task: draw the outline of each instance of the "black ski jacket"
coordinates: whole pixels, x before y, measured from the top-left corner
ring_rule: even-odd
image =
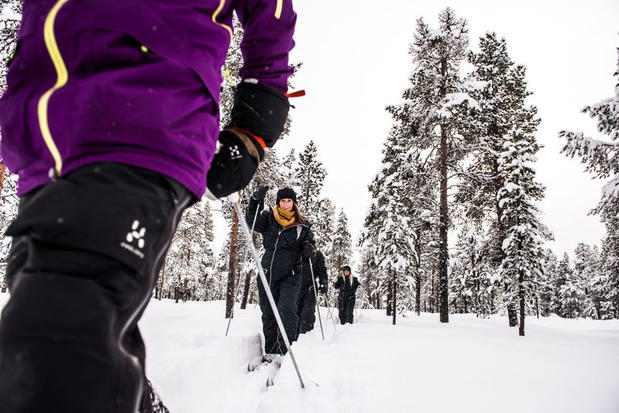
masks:
[[[319,279],[318,283],[316,287],[320,285],[327,285],[328,281],[327,270],[325,264],[325,260],[324,256],[321,251],[317,251],[316,256],[312,260],[312,268],[310,268],[309,261],[308,257],[303,259],[303,277],[301,289],[313,288],[312,284],[311,271],[313,267],[314,277]]]
[[[261,261],[266,276],[270,283],[275,283],[289,275],[302,274],[302,251],[306,241],[314,244],[314,237],[309,224],[294,224],[284,229],[276,220],[271,210],[261,211],[263,203],[251,198],[246,213],[246,221],[251,229],[257,208],[259,209],[254,227],[254,231],[262,235],[262,242],[265,252]]]
[[[339,299],[346,299],[355,296],[357,289],[360,285],[360,283],[357,278],[353,276],[352,285],[348,279],[345,280],[343,276],[338,276],[337,280],[334,284],[335,288],[340,290],[339,293]]]

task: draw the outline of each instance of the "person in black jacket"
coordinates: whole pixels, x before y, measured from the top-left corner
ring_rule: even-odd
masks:
[[[250,198],[246,219],[249,226],[254,225],[254,231],[262,235],[262,241],[265,252],[261,262],[286,333],[290,342],[295,341],[298,335],[297,303],[302,279],[302,258],[315,256],[314,238],[308,223],[299,210],[296,201],[296,194],[292,188],[281,188],[277,193],[277,204],[272,210],[262,211],[268,186],[260,186]],[[265,351],[267,358],[286,353],[287,349],[279,331],[263,285],[259,279],[258,286],[260,307],[262,312],[263,331],[265,339]]]
[[[342,267],[343,276],[338,276],[337,280],[334,284],[334,288],[339,289],[338,302],[339,318],[341,324],[349,323],[353,324],[353,313],[355,305],[356,291],[360,284],[357,277],[352,277],[350,265]]]
[[[310,265],[308,258],[303,259],[303,277],[298,302],[299,334],[302,334],[312,330],[314,326],[316,303],[317,300],[315,288],[316,287],[320,293],[326,294],[328,281],[327,273],[324,256],[321,251],[317,251],[315,257],[311,259],[312,267]],[[319,278],[315,286],[312,279],[312,268],[314,278]]]

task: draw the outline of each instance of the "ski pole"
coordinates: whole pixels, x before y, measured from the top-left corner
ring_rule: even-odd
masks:
[[[328,308],[328,316],[332,321],[334,329],[337,330],[335,319],[333,314],[333,310],[330,302],[328,297],[326,297],[326,300]]]
[[[229,335],[228,334],[232,318],[234,317],[234,308],[236,301],[240,284],[241,277],[239,273],[238,283],[235,288],[234,295],[234,300],[232,306],[231,314],[228,320],[225,336]],[[258,206],[256,209],[251,229],[250,238],[253,245],[253,233],[258,213]],[[247,258],[247,254],[250,249],[246,249],[244,258],[242,262],[245,262]],[[237,217],[240,221],[243,218],[239,216]]]
[[[318,315],[319,322],[323,341],[325,341],[324,332],[322,323],[321,319],[320,308],[318,304],[318,295],[316,285],[316,281],[314,275],[313,266],[311,258],[308,258],[308,259],[310,266],[311,275],[313,283],[312,284],[314,288],[314,292],[316,301],[316,307]]]
[[[258,268],[258,273],[266,294],[277,323],[278,328],[281,334],[291,358],[302,388],[305,388],[305,386],[298,366],[291,347],[288,337],[286,333],[276,304],[270,289],[270,287],[263,270],[256,250],[254,245],[251,241],[251,237],[247,223],[243,219],[239,219],[242,228],[249,245],[250,250]],[[241,216],[241,208],[240,203],[238,200],[232,203],[236,211],[237,215]]]

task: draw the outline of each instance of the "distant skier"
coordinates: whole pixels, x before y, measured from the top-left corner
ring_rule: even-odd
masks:
[[[313,267],[311,268],[307,257],[303,261],[303,280],[301,286],[298,302],[299,334],[302,334],[312,330],[314,326],[316,316],[315,313],[316,307],[317,293],[327,294],[328,278],[324,256],[321,251],[317,251],[316,256],[311,261]],[[314,282],[312,281],[312,268],[315,278],[319,278],[316,282],[316,287],[318,291],[314,291]]]
[[[353,315],[356,297],[356,291],[360,284],[357,278],[351,275],[351,266],[344,266],[342,269],[343,275],[339,276],[334,284],[334,288],[339,289],[338,302],[339,318],[341,324],[349,323],[353,324]]]
[[[290,342],[296,341],[298,334],[297,302],[303,275],[302,257],[311,258],[316,254],[313,236],[307,221],[300,212],[296,202],[296,194],[292,188],[282,188],[277,193],[276,206],[271,210],[263,211],[265,197],[268,190],[268,186],[260,186],[254,193],[250,199],[246,215],[246,220],[249,226],[253,225],[255,216],[254,232],[262,234],[262,243],[265,250],[261,263],[280,314],[283,325]],[[265,339],[265,358],[270,361],[279,355],[286,354],[287,349],[278,329],[275,317],[270,306],[262,283],[258,280],[259,301],[262,314],[263,331]]]
[[[129,413],[160,410],[145,379],[145,347],[138,327],[183,210],[202,197],[207,187],[211,198],[223,197],[248,185],[264,155],[265,147],[272,147],[283,129],[288,112],[287,79],[293,72],[288,63],[296,17],[291,0],[89,0],[22,0],[23,12],[15,53],[8,66],[7,87],[0,101],[0,122],[2,138],[2,162],[18,176],[19,214],[6,233],[14,238],[5,273],[11,295],[0,320],[0,412]],[[233,11],[243,26],[241,82],[237,85],[230,123],[221,131],[219,127],[221,72],[232,35]]]

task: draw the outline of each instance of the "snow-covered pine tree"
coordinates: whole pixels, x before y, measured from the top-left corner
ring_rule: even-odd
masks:
[[[312,222],[312,230],[314,234],[316,246],[323,254],[325,258],[327,270],[327,276],[329,280],[334,279],[337,274],[334,270],[334,266],[329,263],[333,263],[333,244],[336,228],[335,224],[336,216],[336,208],[333,202],[328,198],[323,198],[318,203],[318,211],[314,222]],[[327,297],[327,304],[335,303],[337,292],[332,288],[328,288]]]
[[[221,75],[223,80],[221,88],[219,105],[221,114],[220,123],[220,128],[224,128],[229,123],[231,111],[234,103],[234,91],[236,86],[241,80],[239,72],[243,64],[243,59],[241,51],[241,45],[243,38],[243,28],[235,14],[233,17],[233,34]],[[236,213],[231,206],[224,203],[222,206],[226,220],[231,223],[231,228],[228,239],[228,247],[229,252],[227,269],[228,273],[225,298],[226,296],[225,317],[227,318],[231,317],[234,303],[237,283],[237,258],[239,246],[239,238],[243,238],[239,233],[239,219],[244,219],[244,217],[238,217]]]
[[[361,262],[357,273],[362,275],[364,280],[363,287],[364,294],[362,298],[362,304],[361,308],[370,308],[381,309],[381,301],[379,291],[380,282],[377,276],[377,265],[375,261],[375,257],[371,249],[366,247],[365,249],[363,244],[360,244],[361,250]]]
[[[364,277],[364,284],[369,300],[374,308],[378,309],[382,309],[383,297],[385,293],[377,257],[378,245],[378,235],[381,223],[379,211],[378,211],[376,199],[374,199],[365,217],[363,229],[359,238],[359,247],[361,251],[361,266],[360,270]],[[368,188],[372,192],[372,184]],[[375,198],[379,194],[373,194]]]
[[[294,149],[291,149],[290,152],[281,159],[279,171],[284,186],[293,186],[295,179],[295,170],[297,162],[297,157]]]
[[[2,181],[2,186],[0,186],[0,234],[4,234],[7,228],[16,217],[18,209],[19,200],[16,195],[17,187],[17,175],[11,174],[5,169],[5,177]],[[0,291],[6,292],[7,287],[5,276],[7,260],[12,242],[12,238],[3,236],[0,245]]]
[[[219,276],[216,271],[216,259],[213,245],[214,239],[214,224],[210,204],[207,200],[203,202],[204,214],[204,223],[203,221],[204,231],[205,248],[202,252],[202,258],[204,265],[204,272],[199,283],[199,293],[198,297],[207,301],[216,299],[219,294],[220,285],[219,280]]]
[[[482,282],[482,278],[485,271],[485,264],[483,253],[482,244],[477,233],[471,228],[465,225],[461,228],[456,245],[456,252],[454,255],[450,269],[451,274],[450,285],[450,299],[452,311],[467,313],[475,311],[479,317],[483,291]]]
[[[557,312],[552,308],[554,297],[554,286],[556,282],[558,261],[556,256],[550,249],[546,249],[544,253],[543,268],[543,276],[538,283],[538,294],[539,300],[536,304],[536,311],[538,318],[540,314],[543,316],[548,316],[553,312]]]
[[[318,153],[317,148],[313,140],[311,140],[300,154],[295,170],[295,178],[294,182],[295,186],[299,190],[298,199],[299,206],[311,223],[317,222],[316,221],[319,210],[319,204],[320,196],[326,175],[326,170],[318,158]]]
[[[212,267],[214,261],[212,243],[212,220],[210,216],[210,210],[205,201],[201,201],[186,210],[180,222],[168,252],[159,282],[164,296],[169,297],[173,296],[177,300],[197,300],[205,298],[206,290],[205,284],[211,273],[209,267]],[[207,225],[211,221],[211,228]]]
[[[352,238],[349,230],[347,217],[342,208],[338,215],[335,228],[332,244],[330,257],[327,260],[331,268],[332,274],[340,274],[341,268],[345,265],[351,265],[352,249]]]
[[[449,221],[448,196],[448,171],[454,169],[465,154],[458,131],[461,126],[462,117],[452,116],[470,101],[463,88],[459,73],[460,65],[466,55],[468,44],[468,30],[466,20],[457,18],[452,9],[448,8],[439,13],[439,29],[432,29],[421,19],[417,19],[417,27],[410,53],[413,58],[414,68],[410,78],[411,87],[404,92],[404,103],[387,108],[393,117],[401,123],[401,134],[412,137],[417,148],[428,151],[436,155],[431,164],[438,179],[440,199],[439,208],[439,264],[440,322],[448,322],[448,229]]]
[[[570,263],[569,255],[565,252],[561,259],[557,263],[555,276],[552,283],[552,288],[551,311],[561,317],[567,317],[567,311],[565,303],[563,299],[562,292],[565,291],[564,286],[569,282],[567,281],[573,279],[573,270]]]
[[[607,234],[616,234],[613,236],[606,236],[602,241],[602,248],[601,252],[599,281],[596,282],[596,295],[602,298],[600,302],[600,313],[603,318],[619,318],[619,259],[616,254],[619,247],[619,220],[612,220],[608,219],[606,225]],[[598,288],[605,289],[599,292]]]
[[[574,252],[574,271],[575,277],[583,287],[586,295],[582,304],[581,316],[599,319],[612,318],[614,313],[607,311],[612,308],[612,298],[609,293],[613,290],[611,280],[603,270],[602,266],[601,255],[596,245],[592,247],[583,243],[579,243]]]
[[[536,283],[543,275],[542,267],[544,255],[543,246],[544,241],[551,238],[549,230],[541,223],[538,210],[534,203],[543,197],[544,187],[535,180],[535,171],[530,164],[536,160],[534,155],[539,149],[530,131],[513,131],[512,141],[505,141],[499,160],[499,172],[503,177],[503,186],[498,193],[499,204],[502,209],[501,223],[505,231],[506,237],[502,245],[504,257],[500,267],[502,278],[506,283],[505,303],[519,303],[520,311],[519,335],[525,336],[525,304],[534,300],[538,291]]]
[[[14,53],[16,45],[16,39],[21,17],[21,1],[17,0],[6,0],[0,7],[0,94],[3,93],[6,87],[6,75],[9,62]],[[15,218],[17,214],[18,200],[16,194],[17,182],[17,176],[10,174],[0,158],[0,234],[4,234],[8,226]],[[6,262],[11,244],[11,238],[3,237],[0,246],[0,291],[5,292],[7,287],[4,277],[6,269]]]
[[[419,241],[422,232],[426,231],[432,227],[431,220],[427,218],[436,215],[428,211],[437,210],[432,188],[433,178],[424,167],[419,151],[412,146],[411,137],[403,133],[403,128],[400,122],[395,122],[383,147],[382,168],[369,187],[374,200],[366,217],[364,234],[361,239],[361,247],[365,255],[373,257],[365,266],[375,266],[377,286],[373,294],[386,294],[388,298],[387,314],[392,316],[393,302],[398,302],[400,312],[420,307],[421,273],[421,252],[423,248]]]
[[[4,2],[0,7],[0,95],[6,87],[6,74],[8,65],[11,58],[15,52],[15,47],[17,43],[17,33],[21,16],[21,2],[17,0],[9,0]],[[0,158],[0,229],[3,235],[8,225],[14,220],[17,213],[17,208],[18,200],[15,194],[17,186],[16,182],[17,177],[11,175]],[[11,244],[11,239],[7,237],[3,237],[0,246],[0,290],[4,292],[8,288],[4,279],[4,274],[6,270],[6,262]]]
[[[5,0],[0,7],[0,94],[6,87],[6,75],[8,64],[15,51],[17,33],[20,24],[22,8],[20,0]]]
[[[315,236],[316,246],[327,257],[332,254],[333,240],[335,233],[336,208],[332,200],[326,197],[319,200],[317,204],[317,211],[313,222],[312,223],[312,230]]]
[[[613,96],[590,106],[586,106],[582,111],[591,117],[597,119],[597,130],[609,137],[609,141],[586,136],[580,132],[561,131],[559,135],[566,140],[562,152],[571,157],[579,156],[585,166],[585,171],[593,174],[594,178],[608,180],[603,188],[601,200],[591,213],[599,215],[606,228],[606,236],[603,241],[603,269],[605,275],[610,281],[613,290],[608,293],[612,296],[612,311],[615,317],[619,317],[619,58],[615,75],[617,81]]]
[[[438,205],[437,201],[438,183],[437,177],[428,165],[429,156],[422,157],[420,151],[414,151],[407,160],[411,173],[409,177],[409,202],[410,230],[413,235],[412,240],[414,253],[410,257],[411,263],[410,274],[414,279],[415,291],[414,295],[415,303],[415,310],[419,316],[421,309],[423,284],[428,282],[427,274],[432,274],[431,267],[435,267],[437,263],[438,252],[437,243],[432,241],[438,232],[439,222]]]
[[[468,133],[475,138],[470,149],[468,167],[460,176],[461,184],[455,199],[461,204],[466,205],[466,219],[489,222],[493,227],[489,233],[493,235],[490,252],[493,259],[491,263],[496,270],[505,258],[502,247],[507,237],[507,231],[501,219],[504,212],[499,200],[498,194],[504,186],[504,176],[499,171],[499,159],[504,143],[516,133],[524,134],[532,137],[540,121],[536,116],[537,108],[526,104],[525,99],[530,95],[525,78],[526,71],[522,65],[516,65],[509,56],[505,39],[498,39],[496,33],[488,33],[479,40],[479,53],[470,53],[468,59],[475,68],[465,81],[470,95],[475,98],[478,107],[469,117],[467,124]],[[512,302],[508,302],[508,320],[510,326],[517,326],[517,311]],[[534,155],[538,146],[531,146]]]
[[[413,309],[414,289],[411,273],[415,267],[416,257],[416,252],[414,244],[415,234],[411,232],[411,224],[407,213],[408,209],[406,204],[409,192],[406,185],[412,181],[395,173],[386,177],[381,188],[377,204],[380,212],[382,223],[377,235],[377,243],[376,258],[381,276],[390,282],[390,295],[391,301],[390,305],[394,323],[395,325],[398,308],[396,304],[400,303],[400,312]]]
[[[558,291],[558,297],[560,312],[560,316],[568,318],[576,318],[580,316],[586,297],[585,287],[582,282],[577,276],[574,269],[569,261],[569,258],[566,253],[563,258],[559,263],[558,270],[559,279],[561,284]]]

